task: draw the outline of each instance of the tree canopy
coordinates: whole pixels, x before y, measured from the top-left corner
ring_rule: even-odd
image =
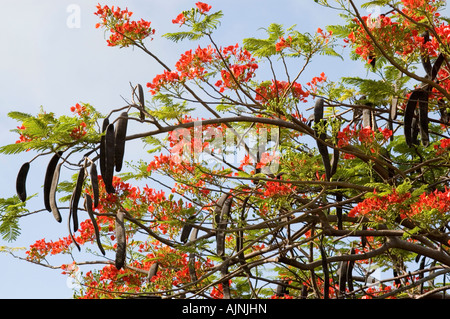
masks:
[[[21,256],[12,248],[2,247],[17,258],[61,270],[67,277],[82,273],[74,298],[267,298],[302,299],[445,298],[450,264],[450,138],[448,129],[450,122],[450,20],[441,15],[447,1],[403,0],[374,0],[359,4],[351,0],[314,0],[318,5],[333,9],[343,18],[340,25],[320,26],[312,33],[274,23],[264,26],[265,37],[237,39],[238,43],[222,46],[214,35],[224,17],[223,11],[201,2],[167,19],[180,26],[179,32],[161,35],[173,42],[189,41],[192,45],[172,67],[152,47],[151,39],[158,35],[151,23],[118,6],[97,5],[98,31],[104,30],[107,46],[139,49],[162,68],[146,84],[130,83],[130,95],[124,105],[102,114],[86,101],[75,104],[67,114],[59,117],[42,109],[35,115],[12,110],[8,115],[17,122],[18,141],[0,147],[0,153],[11,156],[30,151],[30,158],[18,171],[15,196],[0,199],[0,232],[4,240],[13,241],[20,235],[20,219],[46,210],[55,217],[55,227],[67,227],[67,237],[51,240],[39,239]],[[367,69],[367,77],[344,76],[332,80],[325,71],[307,79],[307,70],[326,55],[345,65],[347,52]],[[48,157],[48,165],[42,177],[43,194],[29,195],[27,176],[37,158]],[[30,212],[26,204],[34,196],[42,197],[42,210]],[[87,252],[92,260],[80,261],[71,259],[74,250]],[[129,142],[139,143],[139,153],[127,154]],[[52,264],[53,255],[67,256],[67,263]],[[384,280],[373,275],[376,269],[388,274]],[[62,172],[69,172],[71,178],[64,180]]]

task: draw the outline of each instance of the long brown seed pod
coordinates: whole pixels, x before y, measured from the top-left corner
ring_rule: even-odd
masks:
[[[98,224],[93,212],[93,203],[92,198],[89,194],[85,194],[85,208],[87,211],[94,228],[94,230],[96,241],[98,247],[104,256],[106,254],[100,239],[100,234]]]
[[[139,84],[137,85],[138,89],[138,95],[140,106],[140,119],[143,121],[145,119],[145,115],[143,110],[145,109],[145,102],[144,91],[142,85]]]
[[[230,283],[229,279],[226,279],[222,281],[223,295],[223,299],[231,299],[230,288]],[[221,273],[222,277],[226,277],[228,274],[228,267],[229,261],[227,260],[225,261],[224,261],[222,266],[221,269]]]
[[[102,176],[106,174],[106,136],[105,138],[107,128],[109,124],[109,120],[110,119],[106,118],[103,120],[102,127],[102,132],[103,134],[100,141],[100,150],[99,154],[100,170]]]
[[[105,138],[105,171],[101,173],[105,186],[106,191],[110,194],[115,193],[115,190],[112,184],[114,174],[115,158],[115,131],[114,127],[111,123],[106,129]]]
[[[428,109],[428,94],[422,94],[421,96],[418,104],[419,108],[419,126],[421,138],[422,145],[426,147],[428,146],[429,142],[429,131],[428,124],[429,126]]]
[[[189,235],[192,229],[192,223],[195,219],[195,216],[190,216],[187,220],[183,226],[182,231],[180,238],[180,241],[184,243],[186,243],[189,237]]]
[[[52,211],[50,204],[50,190],[52,183],[54,173],[59,160],[60,159],[63,152],[59,151],[51,158],[48,164],[45,175],[44,184],[44,204],[46,209],[50,212]]]
[[[324,279],[323,277],[324,283],[324,296],[323,294],[324,299],[329,299],[329,274],[327,259],[327,257],[324,249],[322,245],[319,246],[321,255],[323,271]]]
[[[408,146],[412,146],[412,128],[413,120],[418,100],[419,100],[420,92],[419,90],[414,90],[411,94],[407,103],[405,107],[404,114],[404,130],[405,140]]]
[[[191,252],[189,255],[189,260],[188,265],[189,273],[191,281],[192,282],[194,282],[198,280],[195,268],[195,264],[196,260],[195,257],[195,253]]]
[[[225,234],[224,230],[226,229],[227,225],[227,221],[230,215],[231,208],[232,204],[232,198],[228,198],[224,203],[221,212],[220,216],[220,220],[217,226],[216,240],[217,244],[217,253],[219,256],[223,256],[225,252]]]
[[[119,210],[116,214],[115,223],[115,235],[117,244],[115,260],[115,266],[118,270],[122,269],[125,264],[126,256],[126,235],[124,221],[124,215],[125,215],[123,211]]]
[[[117,172],[120,172],[122,168],[125,149],[126,136],[128,123],[128,112],[122,112],[116,124],[115,147],[115,167]]]
[[[317,144],[318,149],[323,161],[324,166],[327,180],[331,179],[331,165],[327,146],[322,142],[325,138],[326,134],[319,132],[316,128],[316,137],[318,137]],[[316,102],[314,108],[314,121],[316,126],[323,120],[324,108],[324,100],[320,97]]]
[[[27,198],[26,185],[27,175],[29,171],[30,165],[28,161],[21,166],[16,179],[16,191],[19,198],[22,202],[25,202]]]
[[[98,174],[97,167],[95,163],[93,162],[91,163],[90,176],[91,184],[93,195],[93,202],[94,208],[98,207],[99,201],[99,191]]]
[[[349,261],[347,269],[347,276],[348,288],[351,293],[353,290],[353,273],[354,263],[356,263],[352,260],[353,261]],[[355,254],[355,248],[352,247],[350,251],[350,254],[353,255]]]
[[[440,69],[442,64],[445,60],[444,54],[440,53],[437,58],[433,66],[431,74],[431,80],[435,80],[436,77]]]
[[[78,229],[78,206],[81,195],[85,174],[85,169],[83,166],[79,171],[74,191],[71,198],[70,205],[70,210],[72,211],[73,227],[75,233]]]
[[[57,222],[61,222],[62,220],[56,201],[56,193],[59,180],[60,173],[61,167],[63,163],[59,163],[56,167],[54,171],[54,173],[52,177],[51,185],[49,193],[49,203],[51,210],[52,213],[54,217]]]

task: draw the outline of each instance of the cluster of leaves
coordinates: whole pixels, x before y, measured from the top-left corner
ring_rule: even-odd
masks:
[[[362,6],[376,5],[387,12],[379,17],[363,17],[351,0],[347,5],[338,0],[347,23],[310,34],[276,24],[267,26],[267,39],[245,38],[242,44],[219,46],[213,36],[224,14],[199,1],[193,9],[184,11],[171,21],[183,30],[163,36],[173,41],[208,39],[211,44],[184,52],[172,70],[143,43],[154,31],[146,21],[130,22],[131,11],[99,5],[97,13],[103,21],[97,25],[112,33],[108,45],[135,46],[160,63],[165,70],[146,83],[152,100],[146,102],[141,84],[133,88],[132,102],[103,116],[88,104],[79,104],[71,108],[73,115],[59,117],[42,111],[36,116],[15,112],[8,115],[23,124],[15,130],[20,136],[18,142],[0,148],[0,153],[13,155],[27,151],[38,152],[35,158],[63,151],[62,159],[68,169],[82,170],[70,180],[59,182],[60,202],[70,202],[70,212],[74,213],[74,188],[99,202],[78,209],[89,217],[66,237],[55,241],[37,240],[26,253],[26,260],[36,263],[48,263],[52,254],[71,254],[75,246],[100,258],[94,262],[103,266],[83,273],[79,287],[73,294],[78,298],[108,298],[138,296],[176,298],[421,298],[445,292],[450,255],[449,213],[450,209],[449,174],[450,157],[448,97],[448,21],[438,13],[445,1],[402,1],[396,4],[386,0],[369,1]],[[124,117],[142,123],[145,131],[124,137],[121,141],[140,140],[149,153],[128,163],[127,170],[109,180],[103,171],[77,183],[80,172],[99,160],[101,167],[105,140],[110,139],[106,124],[119,123]],[[332,82],[325,72],[308,78],[306,71],[313,58],[325,55],[341,58],[335,48],[350,46],[352,58],[363,60],[373,78],[345,77]],[[4,238],[14,240],[20,232],[18,220],[27,214],[26,205],[17,196],[0,201],[1,231]],[[60,267],[64,274],[73,275],[86,263],[71,260]],[[376,268],[393,273],[390,278],[376,281],[371,275]],[[258,79],[258,72],[266,66],[272,76],[263,80]],[[210,112],[211,118],[198,118],[193,115],[200,110]],[[96,243],[104,255],[100,255],[88,245]],[[426,77],[414,72],[423,66]],[[119,253],[125,263],[117,263]],[[315,1],[328,6],[329,1]]]

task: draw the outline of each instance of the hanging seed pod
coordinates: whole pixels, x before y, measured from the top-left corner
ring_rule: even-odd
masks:
[[[327,146],[322,142],[326,138],[326,134],[320,132],[316,129],[317,145],[319,152],[322,158],[325,170],[327,180],[331,179],[331,167],[329,155]],[[320,97],[316,102],[314,109],[314,119],[316,127],[323,119],[324,111],[324,100]]]
[[[363,122],[362,124],[363,128],[369,127],[372,127],[372,119],[371,110],[367,109],[363,109],[363,116],[362,114]]]
[[[73,225],[74,232],[78,231],[78,206],[81,195],[85,174],[85,169],[83,166],[79,171],[74,191],[71,198],[70,205],[70,209],[72,213]]]
[[[26,185],[27,175],[29,171],[30,165],[28,161],[21,166],[16,179],[16,191],[19,198],[22,202],[25,202],[27,198]]]
[[[49,193],[49,203],[51,210],[52,213],[54,217],[57,222],[61,222],[62,220],[56,201],[56,197],[57,187],[58,186],[61,167],[63,163],[59,163],[56,167],[54,171],[54,173],[52,177],[51,185]]]
[[[329,273],[327,259],[326,254],[324,250],[322,245],[319,246],[321,255],[323,272],[324,288],[324,299],[329,299]]]
[[[392,120],[396,120],[397,116],[397,115],[398,97],[393,97],[391,102],[390,109],[390,119]]]
[[[404,130],[405,140],[408,146],[412,146],[413,128],[413,121],[417,104],[419,99],[420,92],[418,90],[414,90],[411,94],[406,105],[404,112]]]
[[[338,166],[340,156],[340,152],[339,149],[335,149],[333,153],[332,160],[331,158],[331,163],[330,178],[336,173]]]
[[[151,266],[148,273],[148,277],[149,281],[157,274],[159,266],[158,262],[154,262]]]
[[[229,218],[232,204],[232,198],[228,198],[224,203],[221,212],[220,216],[220,220],[217,226],[216,238],[217,244],[217,252],[218,256],[224,256],[225,250],[225,234],[224,230],[227,228],[228,218]]]
[[[431,74],[431,80],[433,80],[434,81],[440,69],[442,64],[445,60],[444,54],[440,53],[437,58],[433,66]]]
[[[96,218],[95,218],[93,210],[93,203],[92,198],[89,194],[85,194],[85,208],[87,211],[94,228],[94,230],[96,241],[98,247],[104,256],[106,254],[104,249],[100,240],[100,234],[99,229]]]
[[[362,248],[365,248],[367,244],[367,240],[366,236],[361,236],[361,244]],[[362,226],[362,230],[367,230],[367,227],[364,223]]]
[[[421,61],[425,71],[426,71],[427,77],[431,77],[432,71],[432,67],[429,56],[425,53],[422,53],[421,56]],[[423,43],[425,44],[430,41],[429,33],[430,32],[426,31],[422,34],[421,33],[421,37],[425,38],[424,39]]]
[[[107,128],[105,135],[105,171],[101,173],[105,186],[105,188],[108,194],[112,194],[116,192],[112,184],[113,179],[114,175],[115,157],[115,132],[114,127],[111,123]]]
[[[353,288],[353,273],[354,263],[356,263],[352,260],[348,262],[347,273],[347,277],[348,289],[351,293],[354,289]],[[352,247],[350,251],[350,254],[353,255],[355,254],[355,249]]]
[[[337,272],[339,285],[339,291],[341,294],[345,294],[346,290],[347,283],[348,279],[347,277],[348,267],[348,262],[346,261],[342,261],[340,262],[339,263],[339,267]]]
[[[194,282],[198,280],[195,268],[195,261],[196,263],[195,257],[195,253],[191,252],[189,255],[189,260],[188,265],[189,273],[191,281],[192,282]]]
[[[125,149],[126,135],[127,131],[128,119],[128,112],[122,112],[116,124],[115,139],[115,168],[117,172],[120,172],[122,168]]]
[[[339,231],[340,229],[341,231],[343,227],[342,223],[343,223],[342,217],[342,213],[343,211],[341,206],[337,206],[336,209],[337,223]],[[342,194],[338,193],[340,194],[336,194],[335,199],[336,197],[336,202],[341,202],[343,198]]]
[[[46,209],[50,212],[51,212],[50,201],[50,190],[53,178],[54,173],[59,160],[60,159],[63,152],[59,151],[51,158],[48,164],[45,175],[44,184],[44,205]]]
[[[137,85],[138,89],[138,95],[140,106],[140,119],[142,122],[145,118],[145,115],[143,110],[145,109],[145,100],[143,87],[139,84]]]
[[[125,215],[123,211],[119,210],[116,214],[115,225],[115,235],[117,243],[116,253],[115,260],[115,266],[118,270],[122,269],[125,264],[126,256],[126,235],[124,221],[124,215]]]
[[[195,216],[190,216],[187,220],[182,229],[182,232],[180,237],[180,241],[184,243],[186,243],[189,237],[189,235],[192,229],[192,225],[191,223],[195,220]]]
[[[100,150],[99,154],[100,162],[100,170],[102,177],[106,174],[106,134],[107,128],[109,124],[109,120],[110,119],[106,118],[103,120],[102,127],[102,132],[103,134],[100,141]]]
[[[99,201],[99,190],[98,173],[96,164],[93,162],[91,163],[90,176],[91,184],[93,196],[93,202],[94,208],[98,207]]]
[[[428,109],[428,94],[429,93],[425,92],[420,97],[418,105],[419,107],[419,127],[422,145],[426,147],[428,146],[429,142],[429,131],[428,124],[429,126]]]
[[[226,279],[222,281],[223,295],[223,299],[231,299],[230,288],[230,283],[229,279]],[[221,268],[221,272],[222,278],[226,277],[228,274],[228,260],[227,260],[225,261],[224,261],[222,266]]]

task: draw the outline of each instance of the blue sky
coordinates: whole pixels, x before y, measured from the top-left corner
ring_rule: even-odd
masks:
[[[3,14],[0,20],[0,89],[0,121],[1,127],[0,144],[4,145],[15,141],[18,136],[8,131],[19,125],[5,116],[9,111],[16,110],[34,114],[38,112],[41,104],[46,111],[61,114],[68,113],[70,107],[78,102],[90,103],[104,113],[123,104],[122,97],[130,97],[129,82],[145,84],[161,71],[160,67],[139,50],[111,48],[107,46],[102,31],[94,28],[97,18],[93,14],[97,1],[77,0],[2,0],[0,6]],[[265,37],[264,33],[258,29],[274,22],[282,24],[287,27],[296,24],[299,31],[313,32],[319,27],[323,28],[328,24],[337,24],[341,22],[335,11],[323,9],[312,0],[246,1],[222,1],[217,0],[208,2],[216,10],[222,10],[225,14],[221,27],[215,38],[220,46],[234,44],[247,37]],[[60,270],[52,270],[15,259],[6,254],[0,254],[0,298],[71,298],[73,292],[67,287],[66,277],[59,274]],[[159,35],[175,31],[179,28],[170,22],[178,13],[193,6],[196,1],[166,0],[132,1],[119,0],[106,2],[134,12],[136,18],[143,18],[150,21],[156,30],[155,40],[147,46],[171,66],[186,49],[198,46],[194,43],[173,44]],[[18,241],[10,243],[0,241],[0,245],[26,247],[38,239],[56,240],[67,235],[66,221],[58,225],[49,213],[44,212],[22,220],[22,234]],[[14,195],[16,174],[22,163],[29,160],[35,154],[25,154],[18,156],[0,156],[1,171],[0,198]],[[353,63],[345,64],[338,58],[314,61],[306,82],[324,70],[332,81],[343,75],[365,75],[365,71]],[[43,177],[48,158],[34,162],[29,175],[29,193],[40,193]],[[67,23],[70,13],[66,10],[72,3],[80,8],[80,28],[69,28]],[[28,205],[31,211],[43,208],[40,197]]]

